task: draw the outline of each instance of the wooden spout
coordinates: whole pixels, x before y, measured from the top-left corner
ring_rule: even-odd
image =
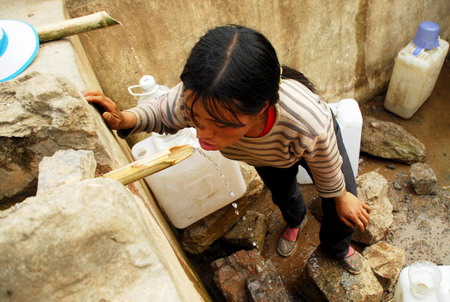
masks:
[[[93,30],[118,24],[121,23],[113,19],[107,12],[104,11],[96,13],[76,18],[70,19],[60,22],[52,24],[44,25],[36,28],[39,38],[41,43],[55,40],[63,38],[69,36]]]
[[[126,185],[174,165],[191,156],[194,152],[194,148],[189,145],[185,145],[181,146],[177,146],[164,150],[153,155],[131,163],[118,169],[114,170],[103,175],[102,177],[115,179]]]

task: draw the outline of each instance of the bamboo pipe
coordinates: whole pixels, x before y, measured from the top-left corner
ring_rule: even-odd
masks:
[[[187,158],[193,154],[194,148],[189,145],[185,145],[181,146],[177,146],[164,150],[153,155],[131,163],[118,169],[108,172],[101,177],[115,179],[119,181],[124,185],[126,185],[176,164]]]
[[[114,25],[121,24],[114,19],[105,11],[100,12],[76,18],[70,19],[60,22],[52,24],[44,25],[36,28],[39,38],[41,43],[55,40],[63,38],[69,36],[89,31]]]

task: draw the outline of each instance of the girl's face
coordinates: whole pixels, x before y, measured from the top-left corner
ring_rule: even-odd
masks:
[[[236,114],[243,127],[233,127],[227,126],[213,119],[204,108],[202,102],[197,101],[192,109],[192,113],[195,117],[196,122],[195,125],[198,139],[201,147],[205,150],[211,151],[214,150],[220,150],[234,143],[245,136],[252,137],[256,137],[263,131],[267,121],[267,111],[268,103],[257,115],[248,115]],[[223,108],[222,116],[232,115]],[[188,107],[190,107],[189,97],[187,97],[186,102]]]

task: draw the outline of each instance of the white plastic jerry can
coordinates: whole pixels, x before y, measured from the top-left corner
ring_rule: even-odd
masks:
[[[445,265],[443,266],[437,266],[438,270],[440,271],[441,277],[433,286],[430,286],[431,282],[431,277],[429,272],[417,272],[416,280],[420,283],[412,282],[411,277],[411,266],[404,267],[400,274],[395,288],[394,297],[394,302],[446,302],[450,301],[450,265]]]
[[[328,104],[336,118],[340,128],[343,141],[345,147],[348,155],[355,178],[358,174],[358,171],[360,148],[362,128],[363,118],[357,101],[353,99],[343,99],[338,102]],[[297,182],[300,184],[309,184],[313,183],[311,178],[303,167],[299,165],[299,171],[297,175]]]
[[[238,162],[227,159],[218,151],[201,151],[194,128],[187,128],[179,131],[174,135],[163,135],[155,134],[133,146],[132,151],[133,157],[138,160],[170,147],[177,145],[189,144],[197,148],[191,156],[175,165],[151,175],[145,178],[158,203],[164,211],[173,225],[177,228],[183,229],[219,209],[231,203],[244,195],[246,191],[246,186]]]
[[[401,50],[396,57],[394,67],[384,105],[386,109],[405,119],[411,118],[431,94],[435,85],[449,48],[448,42],[439,38],[439,25],[433,22],[427,21],[420,24],[414,40]]]

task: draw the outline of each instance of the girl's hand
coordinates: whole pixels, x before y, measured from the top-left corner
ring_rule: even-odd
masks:
[[[362,233],[368,225],[371,208],[367,205],[359,200],[356,196],[346,191],[344,194],[338,197],[334,197],[337,212],[339,217],[344,223],[350,227],[354,228],[355,226],[359,228]]]
[[[106,111],[102,113],[102,117],[108,125],[111,128],[115,130],[122,129],[126,129],[135,128],[137,120],[134,114],[130,112],[121,112],[115,103],[109,98],[102,93],[97,91],[88,91],[83,94],[85,98],[88,102],[93,103],[98,105]]]

